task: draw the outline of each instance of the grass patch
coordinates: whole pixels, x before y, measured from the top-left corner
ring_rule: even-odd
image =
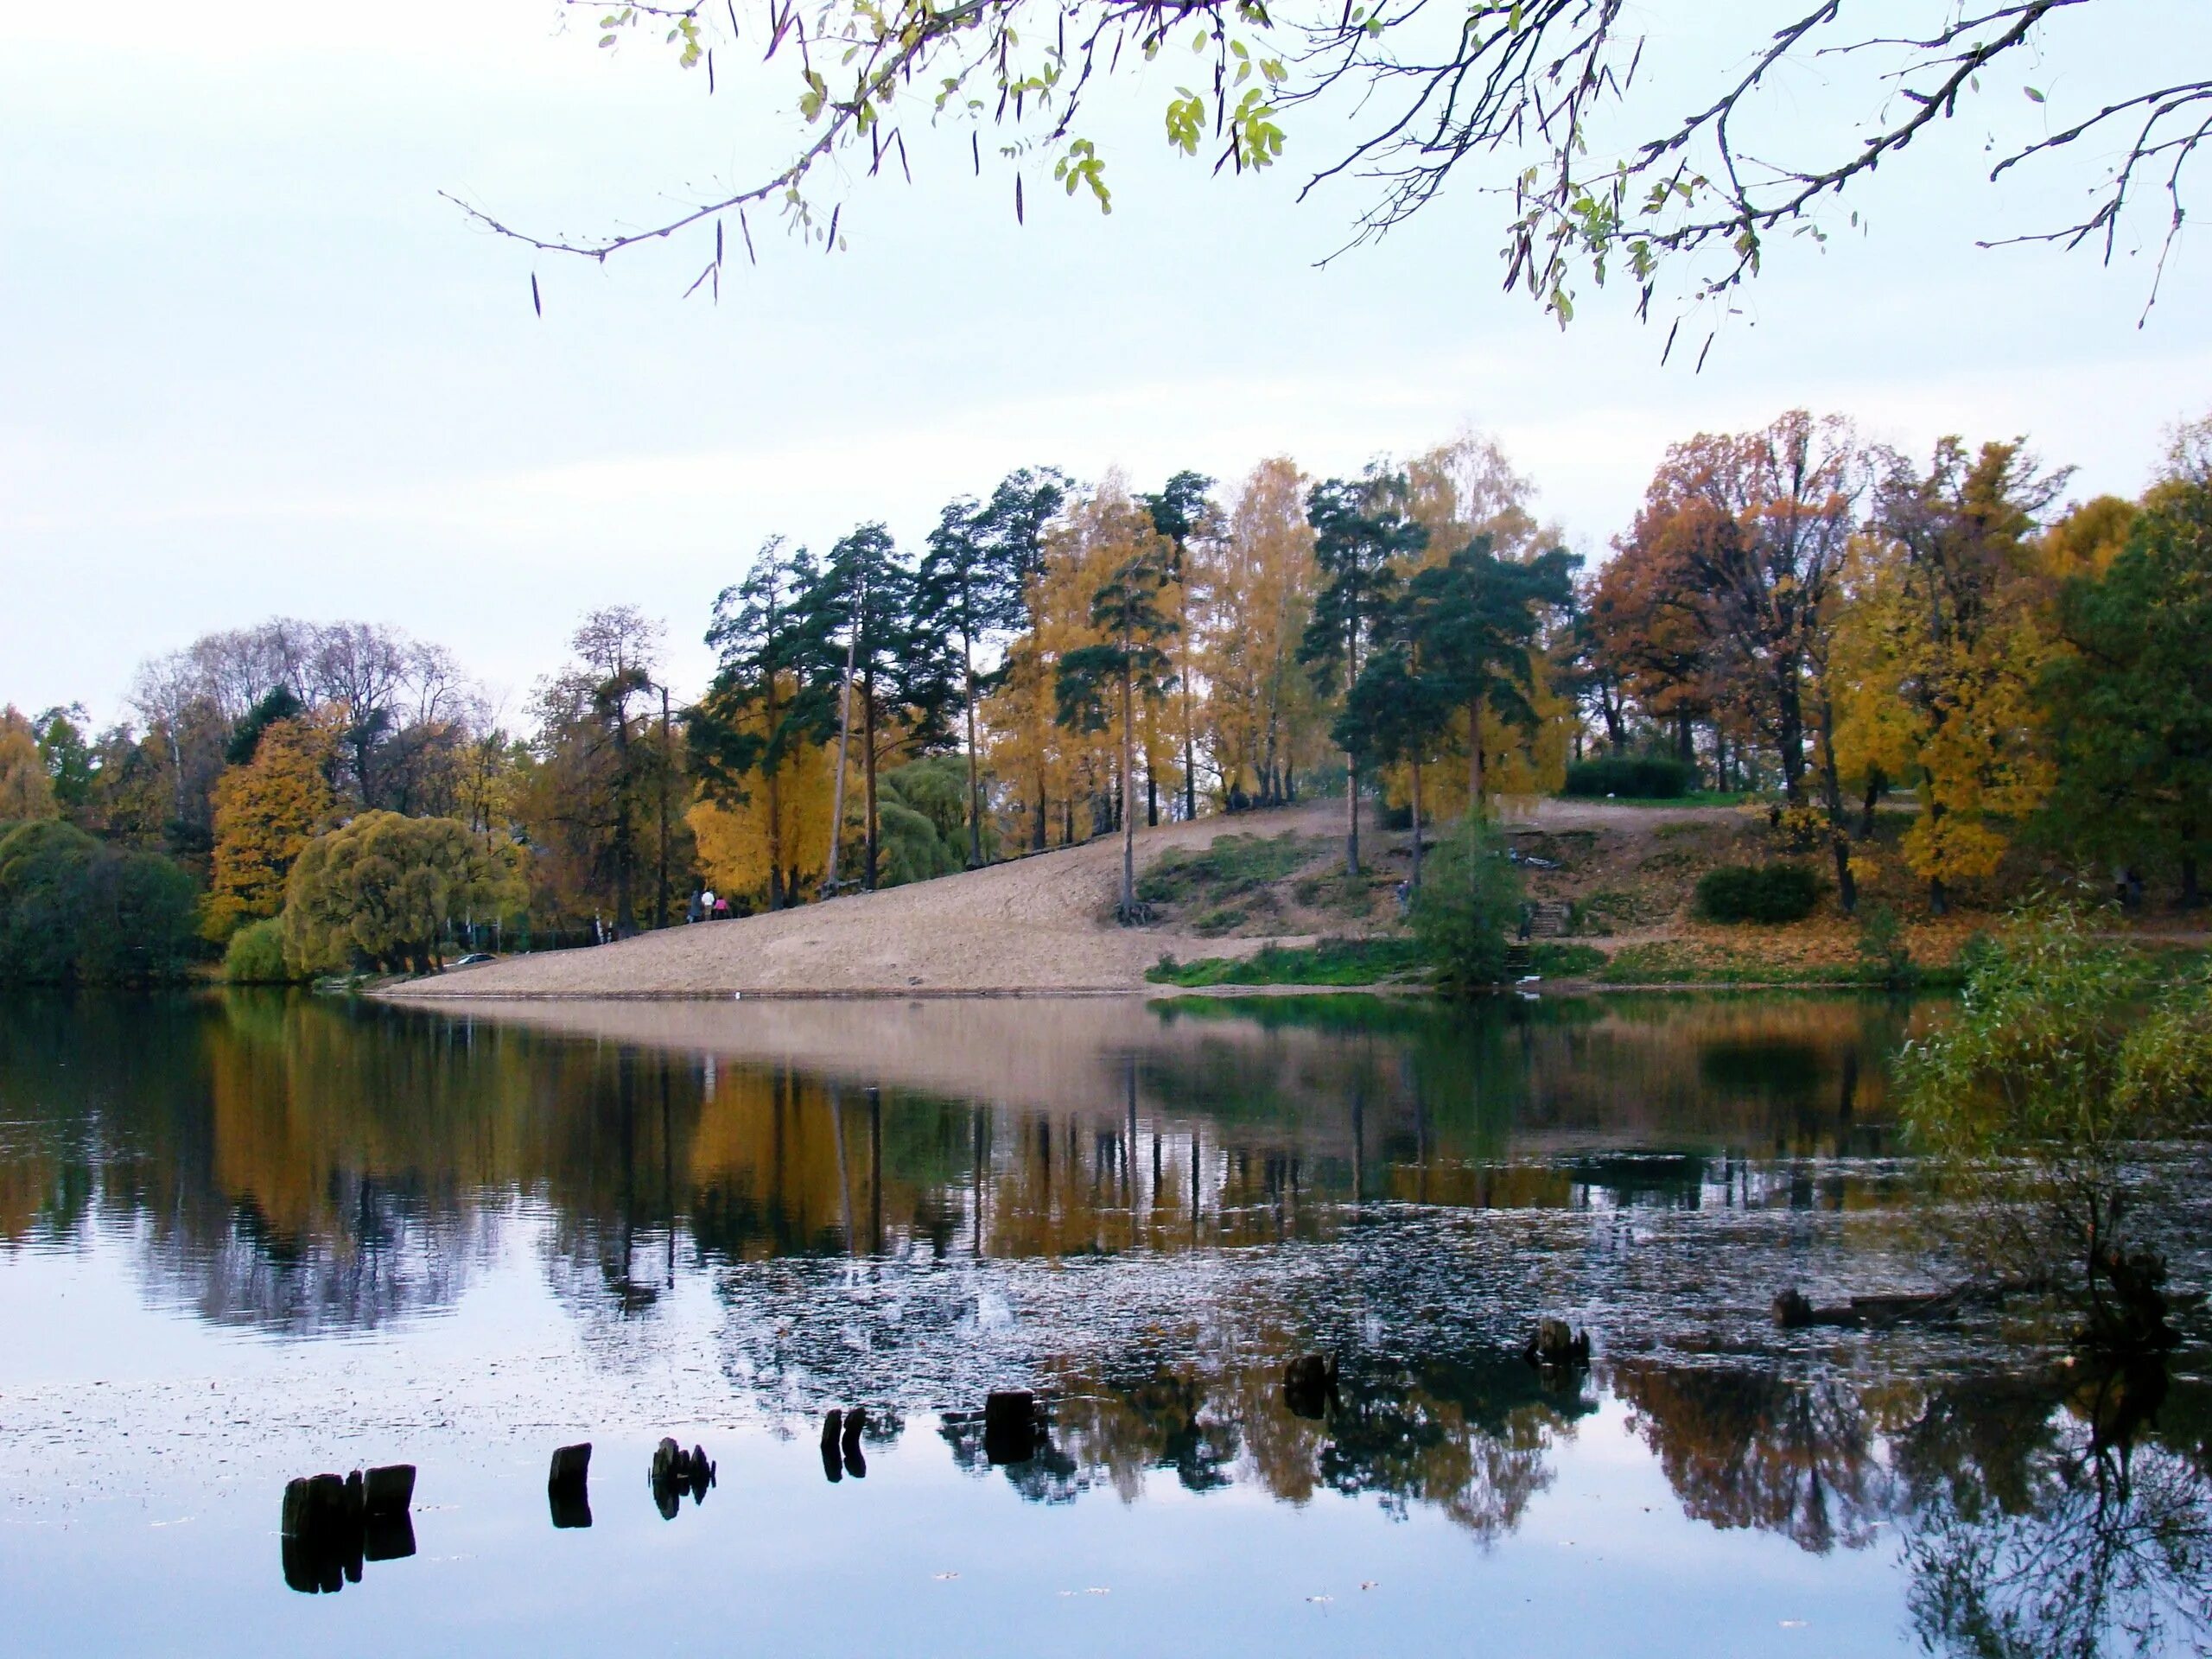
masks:
[[[1662,941],[1626,946],[1615,952],[1594,976],[1605,985],[1637,986],[1685,984],[1745,987],[1768,985],[1808,985],[1853,989],[1887,989],[1884,969],[1866,962],[1833,963],[1765,960],[1751,954],[1683,941]],[[1920,967],[1915,988],[1948,989],[1963,982],[1963,970],[1948,967]]]
[[[1192,918],[1190,925],[1192,931],[1202,937],[1219,937],[1233,931],[1249,919],[1248,912],[1235,906],[1224,906],[1207,910]]]
[[[1326,939],[1309,947],[1285,947],[1269,944],[1245,959],[1207,957],[1182,963],[1168,954],[1146,973],[1148,982],[1197,988],[1224,985],[1312,985],[1337,987],[1368,985],[1422,966],[1415,942],[1408,938]]]
[[[1596,975],[1606,966],[1608,959],[1603,950],[1586,944],[1543,942],[1530,946],[1530,971],[1548,977],[1586,977]]]
[[[1227,909],[1232,900],[1255,893],[1290,874],[1313,858],[1316,843],[1289,830],[1274,837],[1234,834],[1219,836],[1203,851],[1172,848],[1139,875],[1137,897],[1153,905],[1202,906],[1213,912]]]

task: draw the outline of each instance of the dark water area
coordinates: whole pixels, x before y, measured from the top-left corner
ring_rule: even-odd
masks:
[[[2212,1643],[2212,1395],[2199,1344],[2157,1375],[2069,1366],[2045,1325],[2015,1311],[1892,1331],[1776,1331],[1765,1308],[1786,1283],[1826,1300],[1939,1286],[1953,1270],[1888,1107],[1885,1059],[1927,1007],[1772,995],[1511,1001],[1453,1013],[1361,999],[540,1004],[459,1015],[286,996],[20,999],[0,1008],[0,1594],[9,1653],[234,1652],[296,1639],[319,1652],[721,1650],[757,1640],[794,1653],[1096,1653],[1151,1638],[1226,1653],[1605,1649],[1646,1654],[2189,1653]],[[407,1526],[317,1554],[278,1535],[288,1481],[397,1461],[420,1470]],[[2200,1166],[2171,1168],[2177,1277],[2202,1283],[2209,1227]],[[1591,1332],[1587,1368],[1537,1369],[1520,1350],[1545,1315]],[[647,1479],[663,1434],[714,1459],[714,1484]],[[588,1497],[548,1503],[553,1448],[594,1443]],[[1014,1441],[985,1433],[988,1395],[1032,1390],[1040,1414]],[[1285,1389],[1286,1364],[1333,1355],[1332,1389]],[[859,1406],[867,1427],[824,1451],[823,1414]]]

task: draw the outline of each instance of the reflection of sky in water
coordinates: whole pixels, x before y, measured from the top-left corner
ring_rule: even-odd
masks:
[[[1922,1281],[1872,1064],[1898,1024],[1879,1004],[1734,1000],[1309,1029],[1128,1008],[1031,1011],[1046,1039],[925,1009],[794,1013],[747,1029],[692,1009],[539,1010],[517,1027],[277,1004],[91,1005],[67,1018],[0,1014],[0,1592],[13,1651],[228,1651],[297,1639],[321,1651],[703,1649],[762,1641],[796,1651],[1096,1652],[1146,1641],[1230,1652],[1552,1651],[1567,1643],[1656,1653],[1910,1652],[1931,1615],[1929,1539],[1993,1581],[2047,1516],[2094,1533],[2075,1510],[2101,1408],[2041,1376],[1994,1374],[1990,1325],[1878,1338],[1774,1333],[1763,1310],[1777,1282],[1857,1291]],[[378,1563],[334,1600],[284,1590],[273,1532],[287,1478],[400,1458],[420,1464],[414,1558]],[[2129,1465],[2142,1596],[2171,1592],[2171,1524],[2202,1526],[2208,1392],[2186,1365]],[[1053,1402],[1049,1451],[1012,1471],[980,1467],[973,1434],[941,1421],[1013,1384]],[[1513,1351],[1544,1313],[1592,1325],[1602,1359],[1583,1389],[1548,1387]],[[644,1471],[664,1431],[719,1459],[717,1489],[663,1522]],[[553,1532],[543,1480],[553,1445],[594,1440],[593,1529]],[[825,1484],[813,1432],[824,1407],[859,1402],[877,1415],[865,1479]],[[1285,1358],[1319,1347],[1344,1357],[1341,1400],[1325,1423],[1295,1416],[1280,1386]]]

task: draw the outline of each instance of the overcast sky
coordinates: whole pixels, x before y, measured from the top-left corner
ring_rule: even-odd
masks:
[[[1481,428],[1498,435],[1580,550],[1597,555],[1625,522],[1669,438],[1764,423],[1792,404],[1845,413],[1894,443],[2025,435],[2048,461],[2078,465],[2075,494],[2139,490],[2166,424],[2212,409],[2212,251],[2184,244],[2145,328],[2145,263],[1973,245],[2076,213],[2100,155],[1993,193],[1979,184],[1990,126],[2043,118],[2012,82],[1884,172],[1859,200],[1869,230],[1780,250],[1699,373],[1612,297],[1589,296],[1568,332],[1497,289],[1494,208],[1449,195],[1410,229],[1318,270],[1358,201],[1355,192],[1295,207],[1296,169],[1256,183],[1218,181],[1154,142],[1172,70],[1141,89],[1109,166],[1119,188],[1110,219],[1031,179],[1022,228],[1004,175],[969,177],[965,136],[914,146],[915,186],[865,190],[847,210],[848,252],[825,259],[755,221],[763,264],[725,281],[721,305],[681,299],[703,246],[655,247],[603,269],[531,255],[463,223],[441,188],[537,226],[591,228],[643,215],[686,180],[730,168],[780,130],[752,82],[724,67],[717,98],[645,39],[604,54],[549,0],[464,0],[437,9],[251,0],[212,10],[133,1],[14,17],[0,77],[0,695],[28,709],[77,699],[112,716],[139,659],[274,613],[385,620],[450,645],[513,710],[588,607],[628,601],[668,620],[678,690],[701,683],[710,600],[772,531],[823,546],[864,518],[918,539],[945,499],[1038,461],[1090,478],[1118,464],[1141,488],[1185,466],[1230,478],[1274,453],[1327,474]],[[2038,89],[2094,97],[2162,27],[2175,57],[2206,58],[2212,13],[2200,0],[2109,0],[2100,35],[2056,35]],[[1779,103],[1782,119],[1834,120],[1813,73]],[[1294,125],[1290,159],[1328,160],[1333,129]],[[1645,0],[1661,26],[1688,0]]]

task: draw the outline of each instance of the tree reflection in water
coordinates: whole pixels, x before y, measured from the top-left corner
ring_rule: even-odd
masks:
[[[1618,1367],[1611,1380],[1690,1516],[1718,1524],[1773,1530],[1815,1553],[1872,1544],[1889,1523],[1898,1528],[1916,1632],[1927,1649],[1980,1656],[2159,1652],[2177,1639],[2202,1652],[2212,1631],[2212,1464],[2187,1417],[2207,1408],[2203,1386],[2171,1384],[2163,1361],[2119,1370],[2068,1370],[2038,1376],[2004,1375],[1924,1386],[1900,1378],[1787,1377],[1775,1371],[1637,1362]]]
[[[1876,1061],[1903,1029],[1896,1011],[1845,1001],[1606,1001],[1448,1019],[1370,1005],[1299,1025],[1287,1013],[1073,1007],[767,1010],[620,1008],[489,1022],[270,998],[20,1000],[0,1009],[0,1249],[67,1249],[107,1230],[168,1300],[290,1336],[367,1328],[454,1303],[520,1236],[560,1306],[616,1368],[680,1339],[706,1345],[732,1395],[786,1421],[865,1403],[871,1449],[927,1411],[960,1464],[1042,1503],[1134,1497],[1156,1479],[1199,1495],[1243,1484],[1295,1504],[1332,1493],[1444,1517],[1485,1546],[1520,1528],[1554,1479],[1560,1450],[1611,1393],[1694,1520],[1783,1535],[1814,1553],[1900,1543],[1923,1641],[1962,1653],[2092,1652],[2117,1640],[2201,1640],[2208,1624],[2203,1388],[1986,1376],[1992,1330],[1884,1334],[1771,1355],[1763,1309],[1781,1274],[1910,1259],[1877,1230],[1903,1206]],[[1577,1309],[1622,1357],[1578,1388],[1554,1393],[1513,1353],[1535,1313]],[[994,1472],[970,1410],[1006,1386],[1036,1388],[1052,1404],[1045,1450]],[[1319,1350],[1343,1360],[1337,1399],[1319,1420],[1294,1413],[1282,1391],[1285,1360]],[[1682,1355],[1682,1336],[1728,1320],[1725,1362]]]
[[[2152,1654],[2183,1641],[2202,1654],[2212,1642],[2212,1484],[2204,1440],[2158,1433],[2158,1419],[2183,1414],[2161,1361],[2070,1379],[2060,1407],[2031,1427],[1999,1406],[1997,1421],[1975,1437],[1981,1456],[1946,1460],[1931,1471],[1907,1522],[1906,1552],[1913,1573],[1911,1615],[1926,1647],[1965,1656],[2063,1656],[2069,1659],[2131,1650]]]

